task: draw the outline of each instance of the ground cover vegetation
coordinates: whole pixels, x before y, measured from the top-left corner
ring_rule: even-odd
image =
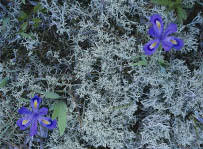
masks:
[[[13,149],[30,148],[39,149],[199,149],[203,148],[203,16],[202,11],[203,3],[199,0],[76,0],[0,0],[0,119],[0,149],[8,148]],[[151,20],[155,17],[155,23]]]

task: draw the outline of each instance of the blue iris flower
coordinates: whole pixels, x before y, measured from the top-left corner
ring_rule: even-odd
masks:
[[[21,130],[25,130],[27,127],[31,125],[30,130],[30,136],[33,136],[37,134],[37,127],[38,123],[43,126],[49,129],[53,129],[56,128],[57,124],[57,121],[55,120],[50,119],[52,118],[44,117],[48,112],[48,109],[44,107],[43,107],[39,109],[39,106],[42,100],[40,97],[36,96],[33,97],[35,98],[32,98],[30,103],[32,108],[32,111],[24,107],[20,108],[18,112],[20,114],[25,116],[23,117],[17,121],[17,125],[19,126]]]
[[[165,31],[164,30],[164,25],[161,16],[157,14],[156,14],[152,16],[151,15],[150,21],[152,24],[152,25],[149,30],[149,35],[151,35],[154,39],[145,44],[143,49],[146,55],[152,55],[156,50],[159,46],[161,44],[165,51],[169,51],[171,48],[175,48],[176,50],[180,50],[183,46],[184,44],[182,40],[178,38],[173,36],[168,36],[171,34],[177,31],[177,25],[172,23],[168,25]]]

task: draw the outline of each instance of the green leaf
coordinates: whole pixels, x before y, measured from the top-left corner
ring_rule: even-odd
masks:
[[[22,37],[26,38],[30,38],[34,40],[35,39],[35,35],[34,37],[33,33],[28,33],[30,34],[23,32],[18,32]]]
[[[38,12],[36,11],[40,11],[42,8],[41,4],[39,3],[34,7],[33,12],[36,13]]]
[[[24,22],[21,26],[21,30],[24,32],[25,32],[28,25],[28,22]]]
[[[147,65],[147,61],[143,60],[140,61],[131,65],[135,66],[146,66]]]
[[[55,103],[53,107],[53,111],[54,110],[52,114],[52,119],[56,119],[58,117],[60,109],[60,106],[58,106],[58,103]]]
[[[31,38],[33,37],[29,34],[22,32],[19,33],[22,37],[27,38]]]
[[[182,24],[183,20],[185,20],[187,18],[187,14],[185,10],[183,8],[179,7],[177,9],[177,14],[178,20],[177,18],[178,23]]]
[[[182,0],[176,0],[177,5],[178,4],[182,4]]]
[[[143,56],[139,57],[141,56],[136,56],[134,59],[134,61],[139,61],[137,62],[132,64],[132,66],[146,66],[147,65],[147,61],[145,57],[146,56]],[[140,61],[140,59],[141,59],[141,60]]]
[[[28,16],[25,12],[22,11],[21,10],[20,15],[18,19],[20,21],[22,21],[28,18]]]
[[[10,22],[10,18],[4,18],[3,21],[3,27],[6,27]]]
[[[176,4],[173,2],[169,3],[168,6],[169,10],[175,9],[174,8]]]
[[[42,21],[41,19],[37,18],[33,18],[32,20],[34,23],[34,27],[38,27],[39,23],[43,22]]]
[[[0,88],[1,88],[5,87],[9,79],[10,78],[6,77],[0,82]]]
[[[25,0],[22,0],[22,3],[25,4]]]
[[[54,106],[54,111],[52,115],[52,119],[54,119],[58,118],[58,126],[60,135],[61,137],[64,133],[66,127],[67,121],[67,117],[66,119],[67,113],[67,107],[65,103],[63,102],[56,102]]]
[[[169,63],[166,61],[162,59],[159,59],[158,62],[160,65],[160,66],[165,67],[169,66]]]
[[[51,92],[43,92],[43,94],[44,94],[46,98],[55,99],[61,98],[60,97],[57,93]]]
[[[130,103],[116,106],[113,106],[112,109],[115,110],[127,108],[132,105],[133,105],[134,102],[132,100]]]
[[[32,19],[34,23],[40,23],[42,20],[38,18],[34,18]]]
[[[1,28],[2,29],[2,33],[7,30],[8,26],[9,23],[10,25],[10,18],[6,17],[7,18],[3,18],[3,24]]]

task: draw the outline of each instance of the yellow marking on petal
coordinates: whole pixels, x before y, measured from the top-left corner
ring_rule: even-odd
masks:
[[[34,103],[34,107],[37,108],[37,100],[35,100]]]
[[[157,20],[156,19],[156,24],[159,30],[161,27],[161,25],[159,21]]]
[[[172,39],[173,40],[170,40],[172,43],[176,45],[177,43],[177,41]]]
[[[50,122],[46,120],[42,120],[43,123],[47,125],[51,123]]]
[[[23,120],[22,123],[22,125],[24,125],[28,123],[28,120]]]
[[[153,42],[155,43],[151,44],[149,48],[152,49],[157,45],[157,42]]]

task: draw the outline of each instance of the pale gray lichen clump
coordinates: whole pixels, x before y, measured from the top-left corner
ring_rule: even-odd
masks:
[[[27,20],[28,25],[26,32],[29,36],[23,36],[19,34],[22,23],[18,19],[21,11],[26,9],[21,0],[13,0],[11,4],[6,6],[6,11],[0,11],[0,25],[0,57],[0,78],[9,77],[8,85],[0,89],[1,96],[0,103],[0,145],[6,142],[12,142],[16,144],[23,144],[27,132],[20,131],[17,127],[16,120],[20,118],[17,112],[19,108],[25,105],[29,105],[29,100],[37,91],[49,91],[56,92],[62,96],[68,107],[67,124],[64,135],[60,137],[58,128],[49,133],[49,138],[44,141],[44,148],[63,149],[186,149],[200,149],[203,145],[203,132],[202,127],[194,118],[193,113],[198,112],[201,116],[203,112],[203,50],[200,44],[200,26],[203,22],[203,14],[199,12],[185,24],[178,24],[178,30],[175,34],[184,41],[184,47],[179,51],[172,50],[168,52],[157,50],[155,54],[146,58],[148,64],[135,66],[131,65],[144,56],[143,45],[151,39],[148,34],[150,15],[159,14],[166,24],[176,21],[176,14],[173,10],[169,11],[163,6],[153,4],[146,0],[94,0],[74,1],[42,0],[40,4],[44,10],[31,14]],[[53,112],[53,107],[54,100],[45,99],[41,102],[50,109],[49,113]],[[32,18],[40,18],[41,22],[38,27],[34,28]],[[198,0],[193,0],[189,3],[184,1],[186,5],[200,5]],[[163,66],[158,63],[159,59],[164,59],[168,64]],[[36,142],[35,148],[40,148]]]

